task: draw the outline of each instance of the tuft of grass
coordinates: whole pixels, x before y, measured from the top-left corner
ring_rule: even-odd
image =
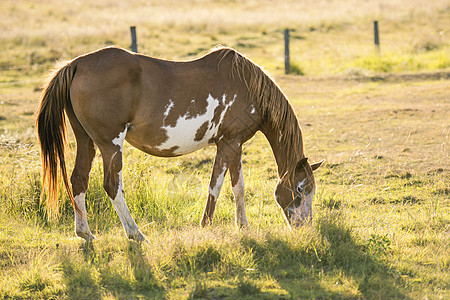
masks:
[[[290,74],[298,75],[302,76],[306,74],[305,73],[303,69],[296,63],[291,62],[290,67]]]
[[[241,295],[245,296],[249,296],[250,295],[257,298],[261,291],[261,286],[249,279],[245,278],[240,278],[237,285],[238,291]]]
[[[189,299],[207,299],[208,297],[208,287],[206,283],[201,281],[196,281],[193,289],[189,296]]]
[[[386,233],[386,235],[381,235],[371,234],[371,235],[367,242],[366,247],[367,251],[369,251],[373,256],[377,258],[381,257],[386,256],[388,252],[391,248],[391,241]]]
[[[337,195],[333,194],[331,195],[321,195],[321,197],[322,198],[316,200],[320,200],[321,199],[321,205],[331,210],[332,209],[338,209],[340,208],[342,204],[342,200],[340,199],[342,196],[339,199]]]

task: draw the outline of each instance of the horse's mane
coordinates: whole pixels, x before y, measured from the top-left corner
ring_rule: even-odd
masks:
[[[287,150],[286,159],[281,160],[284,165],[280,167],[284,170],[293,170],[297,162],[301,159],[304,152],[301,132],[297,118],[291,105],[282,91],[272,77],[259,66],[246,57],[235,50],[230,48],[221,48],[212,50],[214,52],[219,51],[221,61],[228,56],[232,56],[231,72],[233,77],[237,74],[245,83],[248,89],[249,97],[256,102],[265,122],[268,122],[277,133],[281,133],[281,143],[285,144]],[[284,174],[289,176],[294,174]]]

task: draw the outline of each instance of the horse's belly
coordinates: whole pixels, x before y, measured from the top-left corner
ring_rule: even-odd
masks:
[[[146,141],[142,139],[137,139],[133,134],[127,135],[126,140],[133,146],[147,153],[155,156],[166,157],[174,157],[194,152],[209,145],[213,143],[213,139],[209,140],[193,141],[179,136],[175,139],[173,135],[171,137],[171,144],[166,143],[162,145],[158,145],[150,141]]]
[[[203,148],[213,143],[212,136],[209,140],[204,138],[204,140],[198,141],[187,139],[182,135],[180,136],[176,136],[176,139],[172,134],[171,139],[172,137],[171,144],[166,145],[162,147],[160,146],[154,148],[162,152],[168,152],[166,151],[172,152],[175,156],[191,153],[198,150]]]

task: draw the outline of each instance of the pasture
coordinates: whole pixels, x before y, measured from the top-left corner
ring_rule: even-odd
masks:
[[[165,299],[365,299],[449,299],[450,172],[449,155],[450,83],[450,49],[449,45],[450,5],[448,1],[379,1],[247,1],[243,4],[237,1],[121,1],[101,0],[90,6],[85,1],[6,1],[0,3],[0,240],[0,298],[9,299]],[[102,186],[103,173],[98,150],[91,174],[87,199],[88,222],[97,240],[89,244],[75,237],[72,207],[62,192],[60,219],[48,219],[45,205],[41,203],[41,165],[33,116],[46,75],[58,59],[69,59],[109,44],[130,48],[129,27],[136,24],[139,53],[169,59],[191,59],[202,55],[217,44],[235,48],[271,73],[294,107],[303,131],[306,153],[311,162],[325,159],[325,163],[315,174],[318,188],[313,205],[314,219],[312,224],[290,231],[273,196],[277,180],[276,165],[268,142],[260,132],[244,146],[243,162],[249,230],[237,230],[234,224],[234,204],[228,176],[224,184],[212,225],[206,228],[199,226],[206,199],[215,148],[210,147],[182,157],[167,159],[148,156],[126,144],[124,150],[124,175],[125,198],[132,215],[150,243],[140,244],[128,240]],[[283,31],[291,27],[291,50],[293,74],[283,76]],[[381,53],[374,51],[371,25],[374,18],[380,21]],[[74,138],[70,132],[71,145],[68,167],[72,168],[75,150]]]

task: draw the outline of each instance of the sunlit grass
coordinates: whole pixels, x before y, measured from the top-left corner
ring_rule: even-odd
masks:
[[[108,299],[163,298],[250,299],[361,298],[376,299],[413,298],[448,299],[449,265],[448,246],[449,210],[448,83],[422,75],[424,71],[449,71],[448,6],[444,1],[392,1],[388,3],[349,1],[172,1],[97,1],[94,5],[81,1],[49,1],[40,3],[25,1],[1,1],[0,9],[0,73],[0,298],[97,298]],[[59,58],[67,59],[112,44],[129,48],[129,25],[137,25],[138,48],[141,53],[172,59],[192,59],[204,54],[217,44],[234,47],[271,72],[294,106],[303,130],[306,153],[311,161],[326,160],[316,175],[318,189],[314,203],[314,222],[310,225],[290,232],[272,194],[276,183],[276,167],[270,147],[261,133],[244,145],[244,175],[246,187],[246,208],[250,230],[237,230],[234,225],[234,204],[229,181],[225,181],[212,226],[201,230],[199,223],[204,208],[215,149],[210,147],[186,156],[170,159],[150,157],[126,144],[124,150],[124,181],[126,202],[150,244],[138,245],[127,240],[117,216],[104,190],[101,160],[98,153],[93,166],[87,197],[88,222],[97,239],[93,244],[85,244],[74,235],[73,212],[65,196],[61,196],[61,218],[47,221],[45,207],[41,202],[40,160],[33,117],[45,75]],[[284,76],[283,31],[286,27],[291,29],[291,60],[295,75]],[[379,19],[381,38],[380,53],[373,47],[372,22]],[[383,81],[368,81],[376,73],[387,73],[390,78]],[[71,134],[71,146],[68,165],[72,169],[75,147]]]
[[[89,223],[98,240],[91,246],[74,237],[72,209],[64,196],[60,220],[46,222],[45,207],[40,205],[39,157],[32,130],[16,129],[17,137],[2,140],[2,156],[0,197],[2,201],[0,229],[2,278],[10,278],[0,282],[1,297],[79,297],[86,295],[105,298],[136,297],[153,297],[186,298],[193,295],[208,297],[264,297],[325,298],[337,296],[374,298],[430,297],[446,296],[444,288],[448,279],[448,259],[446,255],[448,222],[448,171],[442,162],[449,158],[445,142],[448,137],[448,128],[443,126],[447,110],[445,84],[439,81],[403,83],[320,81],[297,81],[290,76],[280,78],[280,85],[290,97],[304,129],[307,154],[311,160],[326,158],[327,162],[316,175],[319,188],[314,203],[314,223],[299,230],[289,231],[272,194],[276,181],[276,167],[267,141],[259,134],[244,146],[244,169],[247,210],[251,230],[239,231],[234,228],[234,206],[228,180],[224,186],[212,227],[201,230],[198,225],[204,207],[214,151],[211,147],[184,157],[170,159],[154,158],[126,145],[124,155],[125,195],[132,214],[151,244],[140,247],[127,241],[119,220],[103,190],[101,159],[97,157],[92,172],[87,200]],[[32,116],[25,115],[23,122],[27,129],[32,127]],[[28,109],[25,101],[12,115]],[[430,114],[434,115],[425,126],[421,120]],[[427,135],[428,144],[423,144],[422,135]],[[69,164],[74,163],[72,149]]]
[[[433,70],[450,68],[450,52],[443,50],[439,51],[429,52],[416,54],[410,53],[385,53],[381,54],[377,53],[359,58],[352,62],[347,70],[361,70],[361,72],[374,72],[378,73],[395,72],[415,72],[425,70]]]

